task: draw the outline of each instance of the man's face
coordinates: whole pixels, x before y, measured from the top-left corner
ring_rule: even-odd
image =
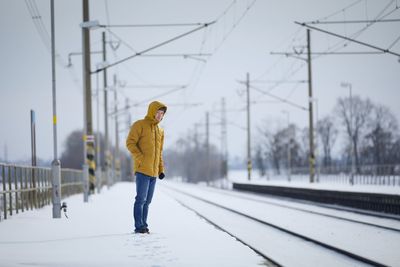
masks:
[[[158,110],[155,116],[155,119],[159,122],[163,119],[164,113],[164,111],[162,110]]]

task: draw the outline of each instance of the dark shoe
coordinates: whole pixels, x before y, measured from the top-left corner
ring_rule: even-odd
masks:
[[[149,234],[150,233],[149,228],[145,228],[147,234],[148,233]]]
[[[142,228],[144,229],[135,230],[135,233],[141,233],[142,234],[149,233],[147,228]]]

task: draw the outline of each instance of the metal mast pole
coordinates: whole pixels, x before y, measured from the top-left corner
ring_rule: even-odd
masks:
[[[101,148],[100,127],[100,95],[99,80],[98,73],[96,73],[96,112],[97,116],[96,121],[97,126],[96,143],[96,153],[97,159],[96,170],[96,174],[98,178],[96,182],[97,188],[97,192],[99,193],[101,192],[102,180],[101,159],[101,154],[100,152]]]
[[[210,161],[209,156],[210,152],[209,141],[209,112],[206,112],[206,166],[207,184],[208,184],[211,179],[210,178]]]
[[[227,178],[227,159],[228,161],[227,154],[227,128],[226,111],[225,98],[222,98],[221,103],[221,143],[222,169],[222,178]]]
[[[103,75],[104,97],[104,109],[105,131],[105,163],[104,170],[106,177],[107,187],[109,188],[111,185],[110,177],[111,179],[110,170],[110,159],[111,155],[110,154],[109,143],[108,122],[108,106],[107,75],[107,69],[103,69]],[[105,32],[102,33],[103,55],[103,62],[106,62],[107,58],[106,57],[106,37]]]
[[[91,66],[90,61],[90,29],[82,26],[83,58],[83,75],[84,97],[84,156],[83,172],[84,178],[84,202],[88,202],[89,188],[89,178],[91,181],[91,187],[94,185],[93,180],[95,179],[94,172],[94,142],[92,120],[91,88],[91,83],[90,70]],[[89,21],[89,5],[88,0],[83,0],[83,22]]]
[[[61,218],[61,164],[57,157],[57,123],[56,100],[56,83],[55,60],[55,36],[54,13],[54,0],[50,0],[51,8],[51,50],[52,80],[52,98],[53,120],[53,158],[51,172],[52,170],[52,203],[53,207],[52,214],[53,218]]]
[[[251,180],[252,160],[251,162],[251,142],[250,137],[251,139],[250,122],[250,82],[249,73],[247,73],[246,77],[247,105],[247,164],[248,176],[248,180]]]
[[[32,109],[30,113],[31,115],[31,159],[32,157],[31,162],[32,166],[37,166],[36,157],[36,124],[35,111],[33,110]],[[7,161],[7,156],[4,157],[5,161]],[[6,148],[5,146],[5,150],[6,152]]]
[[[121,163],[120,165],[119,146],[119,132],[118,113],[118,105],[117,86],[117,77],[114,73],[114,98],[115,106],[114,104],[115,120],[115,152],[114,159],[115,177],[116,181],[120,181],[120,169]]]
[[[311,58],[310,31],[311,30],[307,29],[307,52],[308,60],[307,58],[308,68],[308,81],[309,89],[308,87],[309,99],[309,151],[309,163],[310,179],[310,183],[314,183],[315,169],[315,160],[314,141],[314,137],[313,116],[313,108],[312,87],[312,77]]]

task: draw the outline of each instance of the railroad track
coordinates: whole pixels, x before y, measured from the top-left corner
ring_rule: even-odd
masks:
[[[289,236],[296,239],[300,247],[299,252],[303,249],[312,250],[316,248],[317,253],[323,253],[321,248],[330,253],[334,252],[339,261],[342,257],[346,257],[353,262],[348,262],[348,265],[361,264],[376,266],[388,266],[377,261],[344,249],[340,247],[329,244],[281,226],[253,216],[246,213],[201,197],[175,188],[166,186],[169,191],[179,193],[179,196],[170,194],[170,196],[177,200],[181,204],[223,231],[226,232],[241,242],[249,247],[266,260],[268,266],[286,266],[284,260],[283,263],[281,257],[270,256],[270,254],[259,248],[251,242],[246,239],[246,235],[239,235],[234,231],[227,229],[226,224],[221,224],[215,216],[214,217],[209,215],[207,210],[196,208],[195,202],[206,204],[209,208],[214,207],[220,211],[215,211],[215,214],[220,213],[226,214],[229,213],[240,217],[252,222],[249,227],[253,227],[255,223],[276,231],[280,233],[280,240],[285,240]],[[325,214],[312,212],[315,215],[319,215],[328,217],[336,220],[344,220],[350,223],[363,224],[361,221],[352,220],[338,217],[339,216],[328,216]],[[381,227],[379,225],[368,223],[364,223],[365,226],[381,228],[382,231],[391,231],[400,232],[399,229],[387,227]],[[310,212],[303,209],[296,209],[297,211],[304,212]],[[327,254],[327,257],[334,261],[335,259]],[[311,242],[315,248],[310,248],[309,243]],[[250,199],[251,201],[255,201],[254,199]],[[252,232],[252,228],[248,229]],[[289,207],[283,206],[285,208]],[[304,242],[299,242],[300,240]]]
[[[394,231],[395,232],[400,233],[400,228],[396,228],[358,220],[348,218],[341,216],[333,215],[321,212],[314,211],[304,208],[296,207],[259,198],[254,198],[249,196],[245,196],[241,194],[237,194],[227,191],[224,192],[220,190],[219,193],[256,202],[261,202],[266,204],[284,208],[294,210],[300,211],[305,213],[314,214],[322,216],[350,222],[363,225],[366,225],[386,230]],[[319,204],[308,201],[300,201],[298,200],[294,201],[290,199],[284,198],[285,201],[289,201],[308,205],[320,207],[327,209],[342,211],[352,213],[357,213],[366,216],[391,220],[400,221],[400,217],[396,216],[381,214],[377,214],[374,212],[365,212],[357,210],[330,205]],[[264,195],[260,195],[260,197],[265,197]],[[213,190],[208,188],[205,190]],[[276,197],[279,199],[281,197]]]

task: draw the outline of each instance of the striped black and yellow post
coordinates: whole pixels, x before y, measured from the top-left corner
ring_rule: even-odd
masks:
[[[92,135],[87,135],[86,138],[85,142],[86,146],[86,162],[88,166],[89,180],[89,194],[94,194],[95,190],[96,178],[95,172],[96,168],[95,157],[94,136]]]

